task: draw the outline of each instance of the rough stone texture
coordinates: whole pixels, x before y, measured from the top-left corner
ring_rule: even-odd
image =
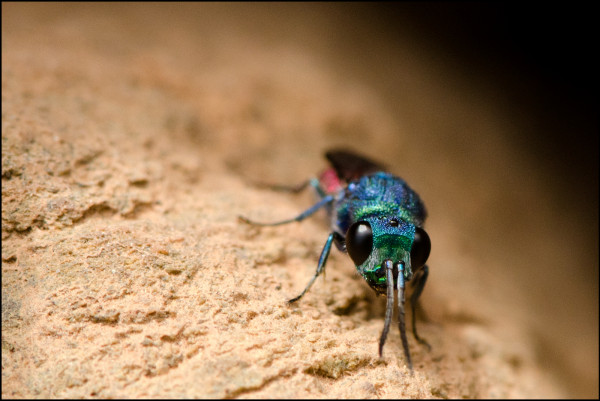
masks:
[[[538,397],[593,396],[597,396],[597,286],[576,274],[540,277],[533,295],[527,277],[540,273],[549,262],[574,258],[562,248],[589,250],[588,244],[543,224],[557,212],[541,172],[502,138],[503,119],[478,99],[448,109],[440,102],[440,116],[463,111],[460,130],[482,132],[464,142],[449,137],[415,137],[413,120],[392,115],[379,94],[320,56],[335,47],[336,29],[331,6],[315,5],[302,16],[298,7],[213,5],[26,5],[2,4],[2,397],[152,397],[279,398],[310,397],[371,398]],[[313,273],[328,228],[317,219],[281,227],[255,229],[237,221],[240,214],[264,221],[292,217],[312,202],[310,195],[293,196],[255,188],[249,180],[296,183],[323,169],[322,150],[334,145],[349,145],[387,163],[419,192],[429,208],[428,230],[435,245],[430,259],[431,277],[422,299],[425,310],[419,331],[433,346],[429,353],[409,336],[415,367],[414,377],[406,370],[396,326],[392,329],[381,360],[376,347],[383,323],[384,299],[376,297],[356,273],[349,258],[333,250],[325,279],[319,279],[299,304],[289,307],[284,301],[300,293]],[[408,77],[401,97],[407,103],[446,91],[431,78],[431,88],[418,87],[428,72],[417,60],[398,62],[396,75]],[[566,234],[578,234],[577,220],[566,214],[559,223]],[[508,237],[516,225],[537,235],[515,234],[515,241]],[[580,263],[596,263],[592,255],[579,252]],[[518,206],[529,202],[538,205],[531,214]],[[517,270],[525,275],[525,284],[514,283]],[[513,244],[524,238],[531,243],[516,250]],[[295,36],[286,32],[287,26],[298,27]],[[304,34],[313,41],[293,41]]]

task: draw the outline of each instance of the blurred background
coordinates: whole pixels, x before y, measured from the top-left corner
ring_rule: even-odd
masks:
[[[537,361],[563,379],[574,397],[598,397],[598,100],[597,25],[591,5],[533,5],[490,3],[410,2],[393,3],[127,4],[30,5],[17,8],[3,4],[3,29],[15,40],[39,29],[35,45],[58,77],[65,66],[54,65],[54,54],[44,54],[45,29],[69,43],[70,48],[94,55],[81,63],[84,78],[89,70],[153,101],[156,87],[180,102],[183,117],[193,116],[183,130],[196,137],[199,153],[214,154],[237,174],[298,182],[319,170],[314,168],[326,146],[343,146],[356,149],[387,164],[422,196],[429,210],[428,231],[433,241],[430,281],[423,297],[451,298],[491,315],[489,320],[501,325],[504,318],[517,320],[535,340]],[[319,96],[341,103],[339,117],[321,125]],[[359,106],[366,102],[378,113],[363,117]],[[110,61],[129,65],[130,81]],[[327,81],[310,96],[301,91],[319,81]],[[3,69],[3,86],[12,84]],[[338,112],[334,104],[324,114]],[[131,126],[143,132],[135,118]],[[243,121],[246,131],[237,130]]]

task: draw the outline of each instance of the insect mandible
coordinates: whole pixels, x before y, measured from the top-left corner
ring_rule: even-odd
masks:
[[[240,216],[241,220],[249,224],[260,226],[275,226],[303,220],[322,208],[326,208],[331,230],[319,258],[316,271],[303,291],[288,303],[299,301],[323,271],[333,243],[341,251],[349,254],[358,272],[377,294],[385,294],[387,298],[385,320],[379,343],[379,355],[382,356],[383,348],[391,323],[394,306],[394,291],[397,291],[398,320],[401,339],[407,364],[412,373],[413,367],[405,327],[405,283],[412,280],[414,288],[411,296],[412,330],[416,340],[430,348],[429,344],[416,333],[415,307],[427,280],[429,270],[426,264],[431,248],[430,238],[423,228],[426,210],[418,194],[409,187],[404,180],[390,173],[381,165],[365,157],[346,150],[334,149],[324,153],[332,167],[326,170],[318,178],[313,178],[295,187],[268,185],[273,189],[298,193],[310,185],[315,189],[321,200],[294,218],[272,223],[259,223]]]

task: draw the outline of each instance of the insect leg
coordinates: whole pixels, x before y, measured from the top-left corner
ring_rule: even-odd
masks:
[[[239,219],[244,222],[252,225],[265,226],[276,226],[285,224],[297,221],[297,222],[301,221],[315,213],[316,211],[332,202],[334,198],[332,195],[328,195],[321,199],[321,200],[299,215],[293,218],[277,222],[271,223],[267,223],[255,222],[250,220],[243,216],[238,216]]]
[[[294,193],[298,193],[304,190],[309,184],[311,180],[307,180],[297,185],[292,186],[277,184],[271,184],[263,182],[253,182],[253,185],[259,188],[264,188],[269,189],[274,191]]]
[[[416,323],[416,307],[420,296],[423,290],[427,280],[429,272],[428,266],[424,265],[417,273],[415,278],[414,285],[414,290],[411,296],[412,323],[413,334],[415,338],[419,343],[424,345],[430,350],[432,349],[429,343],[417,334]]]
[[[293,303],[297,301],[307,292],[314,282],[319,275],[324,271],[326,262],[330,252],[333,240],[339,236],[341,236],[336,232],[331,232],[328,237],[319,258],[317,269],[314,275],[311,279],[306,287],[301,294],[296,297],[289,300],[288,303]]]

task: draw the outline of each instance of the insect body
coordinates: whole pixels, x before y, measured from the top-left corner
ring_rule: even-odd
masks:
[[[428,277],[428,268],[426,262],[430,252],[430,238],[422,228],[426,215],[425,207],[418,195],[400,178],[389,173],[380,165],[366,158],[344,150],[330,150],[325,155],[333,166],[316,179],[312,179],[297,187],[272,187],[276,189],[297,192],[310,185],[315,188],[321,199],[313,206],[294,218],[274,223],[259,223],[240,217],[243,221],[254,225],[271,226],[284,224],[305,219],[324,206],[327,210],[330,221],[331,231],[322,250],[315,273],[302,293],[288,302],[297,302],[308,290],[319,275],[323,272],[332,244],[343,252],[347,252],[361,275],[376,292],[387,296],[385,323],[379,342],[379,352],[381,356],[390,325],[394,307],[394,291],[398,292],[398,319],[401,338],[407,363],[412,372],[412,363],[406,335],[404,312],[405,283],[413,279],[414,287],[411,299],[413,334],[420,343],[430,346],[416,334],[415,307]]]

